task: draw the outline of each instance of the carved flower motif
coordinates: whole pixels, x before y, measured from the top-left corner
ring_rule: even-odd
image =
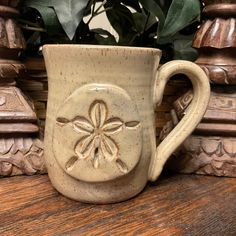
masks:
[[[128,122],[124,123],[120,118],[116,117],[108,119],[108,110],[106,105],[104,101],[96,101],[91,104],[88,112],[90,120],[82,116],[78,116],[71,120],[64,118],[57,118],[57,123],[60,125],[64,125],[68,124],[72,126],[74,131],[80,134],[85,134],[77,143],[74,148],[75,153],[77,157],[73,157],[67,162],[66,169],[72,168],[77,160],[91,160],[93,164],[93,167],[97,169],[102,159],[104,159],[109,162],[115,161],[118,168],[125,174],[128,170],[126,164],[121,160],[119,158],[119,148],[117,144],[111,136],[119,133],[125,128],[132,129],[137,128],[141,123],[136,121]]]

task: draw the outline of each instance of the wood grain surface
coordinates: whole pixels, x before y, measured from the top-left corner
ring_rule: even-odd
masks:
[[[174,235],[199,236],[203,235],[212,236],[225,236],[236,235],[236,179],[230,178],[219,178],[215,177],[183,175],[167,176],[161,178],[154,184],[149,184],[143,192],[135,198],[122,203],[110,205],[92,205],[76,202],[68,199],[59,194],[52,188],[47,175],[27,177],[24,176],[0,179],[0,236],[17,235],[126,235],[161,235],[165,236]]]

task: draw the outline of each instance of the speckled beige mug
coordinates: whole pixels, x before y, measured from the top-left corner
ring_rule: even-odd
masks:
[[[158,70],[161,53],[158,49],[100,46],[76,45],[46,45],[43,49],[49,81],[49,91],[45,138],[45,157],[49,176],[54,187],[65,196],[79,201],[97,203],[111,203],[126,200],[138,194],[145,186],[148,180],[154,181],[159,176],[166,161],[176,148],[180,145],[199,123],[206,109],[209,100],[210,92],[208,80],[204,72],[195,64],[184,61],[174,61],[166,64]],[[155,107],[161,103],[165,86],[170,77],[179,73],[187,75],[192,82],[194,90],[194,98],[187,114],[179,124],[156,149],[155,120]]]

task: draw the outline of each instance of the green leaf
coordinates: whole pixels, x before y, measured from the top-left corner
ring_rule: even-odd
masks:
[[[76,31],[75,38],[74,36],[73,43],[82,44],[95,44],[97,43],[94,36],[94,33],[92,32],[91,31],[88,24],[84,23],[84,21],[82,20],[79,25]]]
[[[75,34],[77,28],[83,17],[83,14],[89,0],[38,0],[24,0],[24,5],[28,6],[31,4],[39,5],[43,7],[52,7],[54,8],[61,25],[70,39],[72,40]],[[46,21],[45,24],[49,24],[48,18],[43,19]]]
[[[48,34],[51,35],[58,33],[58,31],[62,31],[60,30],[62,29],[59,21],[58,20],[56,13],[54,9],[50,7],[43,6],[36,4],[35,5],[35,1],[28,1],[27,7],[29,7],[37,10],[41,16],[43,20],[44,24],[45,27]]]
[[[135,25],[135,24],[132,13],[131,12],[127,7],[118,3],[119,4],[115,4],[109,5],[111,4],[106,4],[106,7],[111,7],[113,8],[108,11],[106,11],[106,14],[109,21],[113,28],[115,29],[119,36],[119,44],[125,45],[124,44],[130,45],[132,41],[135,36],[136,32],[134,31]]]
[[[95,33],[95,39],[97,40],[98,44],[103,45],[116,45],[117,43],[115,37],[109,32],[108,31],[101,28],[95,28],[90,31]]]
[[[95,34],[95,39],[96,39],[98,44],[101,45],[115,45],[117,44],[115,38],[113,37],[105,37],[101,35],[97,34]]]
[[[153,0],[140,0],[140,2],[145,9],[149,12],[151,13],[158,18],[159,22],[158,30],[159,32],[162,31],[162,30],[164,26],[165,20],[165,16],[162,10],[158,4]]]
[[[172,0],[155,0],[155,1],[160,7],[165,15],[166,15],[168,11],[171,4]]]
[[[108,36],[113,36],[110,32],[101,28],[95,28],[90,30],[92,31],[90,32],[93,32],[101,35]]]
[[[84,12],[84,16],[87,16],[91,14],[91,9],[94,4],[94,1],[93,0],[89,0],[85,10]]]
[[[197,58],[197,51],[193,48],[192,47],[192,40],[188,39],[178,39],[173,42],[174,48],[174,58],[172,59],[184,60],[195,61]]]
[[[141,9],[138,1],[136,0],[121,0],[121,1],[124,5],[132,7],[132,8],[138,12],[140,12],[141,14],[142,10],[143,9]]]
[[[200,16],[201,9],[200,2],[197,0],[173,0],[168,12],[165,22],[163,30],[160,33],[161,38],[170,37],[176,34],[176,33],[184,28],[189,25]]]
[[[149,29],[155,24],[157,23],[157,19],[154,15],[150,13],[150,14],[148,17],[146,14],[142,13],[135,12],[134,14],[133,12],[133,18],[135,23],[136,29],[139,33],[143,33]]]
[[[77,28],[79,24],[83,17],[83,13],[87,5],[88,1],[89,0],[59,0],[55,0],[52,2],[54,2],[53,6],[57,14],[59,20],[63,28],[67,34],[70,39],[72,40],[75,34]]]

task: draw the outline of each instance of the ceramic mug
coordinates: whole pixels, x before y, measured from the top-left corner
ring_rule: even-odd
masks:
[[[161,52],[157,49],[105,46],[73,45],[46,45],[43,49],[49,84],[49,91],[45,137],[45,159],[50,179],[53,185],[59,192],[68,197],[79,201],[97,203],[111,203],[126,200],[138,194],[145,186],[148,180],[155,181],[160,174],[164,165],[168,158],[181,144],[194,129],[200,121],[206,110],[210,94],[210,87],[205,73],[195,64],[185,61],[175,61],[167,63],[158,70]],[[165,86],[170,77],[180,73],[187,75],[192,82],[194,91],[194,96],[191,106],[186,115],[178,125],[166,138],[161,144],[156,147],[155,116],[155,107],[161,103]]]

